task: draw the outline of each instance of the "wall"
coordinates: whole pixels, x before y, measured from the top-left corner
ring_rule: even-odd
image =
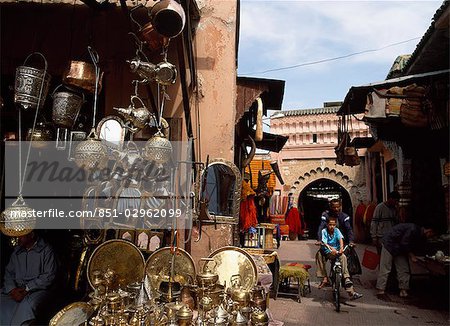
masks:
[[[236,109],[236,70],[235,55],[236,51],[235,44],[236,22],[236,1],[205,0],[198,2],[201,15],[195,36],[196,62],[198,73],[198,89],[196,94],[197,98],[193,100],[193,112],[192,116],[194,129],[194,137],[201,140],[196,147],[199,154],[198,160],[205,162],[208,154],[210,159],[222,158],[233,162],[234,157],[234,121]],[[202,257],[207,257],[214,249],[233,244],[233,225],[219,225],[217,226],[202,226],[202,239],[198,242],[191,242],[192,255],[196,262]]]
[[[326,108],[307,109],[307,111],[297,110],[284,112],[284,117],[271,119],[271,132],[289,137],[288,141],[280,153],[271,153],[272,159],[278,160],[282,176],[285,182],[285,187],[277,184],[277,188],[283,190],[281,195],[285,196],[292,192],[296,204],[301,191],[310,183],[321,178],[333,180],[347,190],[350,195],[354,212],[360,201],[370,201],[369,194],[366,185],[365,149],[359,149],[358,154],[361,158],[361,164],[353,167],[337,165],[335,160],[336,156],[334,149],[338,143],[338,117],[335,113],[339,107],[324,107]],[[369,137],[369,128],[362,122],[353,118],[348,129],[352,137]],[[313,139],[314,133],[318,139]]]

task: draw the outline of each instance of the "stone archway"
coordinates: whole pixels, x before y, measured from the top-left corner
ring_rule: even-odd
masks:
[[[300,193],[298,200],[298,207],[303,213],[303,219],[310,233],[310,238],[315,238],[321,219],[322,212],[329,209],[329,200],[333,198],[340,198],[342,202],[342,211],[353,217],[353,209],[349,192],[338,183],[328,178],[321,178],[307,184]]]
[[[292,195],[294,201],[294,205],[297,206],[299,196],[303,189],[313,182],[320,179],[327,179],[331,180],[335,182],[341,186],[349,193],[351,201],[352,206],[354,207],[358,204],[360,199],[363,198],[362,193],[366,191],[355,185],[351,177],[344,173],[333,168],[325,167],[326,168],[318,167],[316,169],[312,169],[308,172],[304,172],[293,184],[290,189],[290,195]]]

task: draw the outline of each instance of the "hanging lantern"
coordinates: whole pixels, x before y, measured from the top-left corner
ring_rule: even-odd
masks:
[[[8,236],[15,237],[26,235],[34,229],[36,223],[36,219],[33,215],[33,209],[27,206],[25,202],[20,195],[13,204],[0,214],[0,229],[2,233]]]
[[[47,62],[45,58],[41,53],[36,52],[31,54],[25,59],[24,64],[16,69],[14,92],[14,102],[22,107],[24,110],[41,108],[43,106],[49,87],[51,77],[47,72]],[[32,55],[37,55],[41,56],[44,62],[44,69],[40,69],[25,65]]]
[[[88,170],[98,169],[102,169],[106,167],[108,162],[108,154],[106,146],[102,142],[98,137],[94,129],[92,129],[87,139],[79,143],[76,147],[74,157],[75,163],[81,168]]]
[[[99,57],[96,51],[89,46],[88,47],[88,51],[94,64],[95,70],[95,83],[94,94],[93,117],[92,128],[86,140],[83,141],[78,144],[75,149],[74,156],[75,163],[81,168],[88,170],[99,170],[107,167],[108,159],[108,154],[107,149],[98,136],[95,129],[95,119],[97,108],[97,104],[100,75],[100,69],[98,66]]]
[[[149,139],[145,145],[143,153],[143,157],[148,160],[154,161],[157,163],[165,163],[169,161],[171,157],[172,153],[172,145],[170,141],[166,138],[165,138],[161,132],[157,132],[153,137]]]
[[[56,91],[63,85],[59,85],[52,94],[53,101],[52,112],[52,118],[55,124],[61,127],[66,128],[72,128],[77,118],[81,108],[85,101],[84,94],[75,93],[71,91]],[[67,86],[66,88],[70,90]]]

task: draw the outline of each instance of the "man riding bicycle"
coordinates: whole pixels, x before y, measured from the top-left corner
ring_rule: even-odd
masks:
[[[350,275],[348,271],[347,263],[347,259],[344,253],[344,245],[343,236],[339,229],[335,227],[337,223],[337,218],[333,216],[329,216],[327,222],[327,228],[322,230],[321,245],[321,254],[327,259],[339,259],[340,263],[341,263],[345,289],[349,295],[351,300],[362,298],[362,294],[358,293],[354,291],[353,284],[350,279]],[[327,277],[325,275],[324,279]]]
[[[317,244],[319,245],[322,240],[322,231],[327,228],[327,221],[330,216],[337,218],[337,223],[336,227],[341,231],[345,245],[350,244],[348,245],[353,246],[353,242],[354,238],[351,224],[350,223],[350,217],[346,213],[342,212],[342,205],[340,199],[335,198],[330,201],[329,205],[330,209],[323,212],[321,218],[321,222],[318,229],[317,236]],[[319,289],[329,284],[328,277],[327,279],[326,262],[325,257],[319,249],[316,255],[316,264],[317,268],[316,275],[319,278],[323,278],[323,280],[319,286]]]

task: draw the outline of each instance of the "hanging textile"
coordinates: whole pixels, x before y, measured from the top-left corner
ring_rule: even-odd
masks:
[[[240,217],[239,221],[240,227],[241,232],[245,232],[249,230],[250,227],[254,227],[258,224],[257,217],[257,210],[255,205],[254,200],[255,193],[247,181],[244,180],[242,183],[241,199],[240,206]]]
[[[298,210],[296,207],[292,207],[287,211],[286,216],[286,224],[289,225],[289,232],[298,235],[303,233],[302,227],[301,226],[300,215]]]
[[[364,243],[366,239],[365,240],[364,221],[364,215],[366,210],[366,206],[365,204],[361,202],[357,207],[355,212],[354,221],[355,237],[356,242],[360,243]]]

